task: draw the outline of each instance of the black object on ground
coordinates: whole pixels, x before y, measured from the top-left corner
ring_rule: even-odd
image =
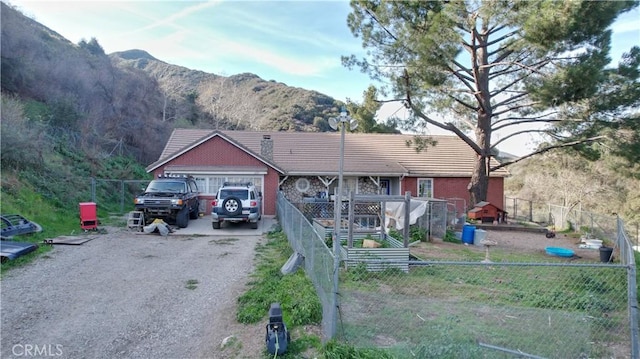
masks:
[[[600,257],[600,261],[604,263],[608,263],[613,261],[613,248],[609,247],[600,247],[599,250]]]
[[[285,353],[287,349],[290,336],[283,321],[282,311],[279,303],[272,303],[269,312],[269,322],[266,327],[266,341],[267,351],[271,354],[279,355]]]

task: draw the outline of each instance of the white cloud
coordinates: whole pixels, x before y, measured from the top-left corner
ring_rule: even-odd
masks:
[[[332,57],[322,56],[308,58],[303,55],[297,57],[287,53],[282,52],[277,49],[266,47],[256,44],[233,41],[228,39],[224,39],[221,47],[232,56],[240,56],[252,59],[253,62],[259,63],[276,69],[281,72],[288,74],[302,76],[320,76],[323,72],[340,66],[339,60]]]
[[[163,26],[169,26],[180,29],[183,27],[175,23],[178,20],[183,19],[193,14],[198,12],[215,6],[221,2],[219,1],[213,1],[209,2],[199,3],[196,5],[190,6],[179,11],[164,18],[157,19],[152,23],[148,25],[138,29],[131,33],[143,32],[157,28]],[[138,13],[146,13],[146,11],[142,11]]]

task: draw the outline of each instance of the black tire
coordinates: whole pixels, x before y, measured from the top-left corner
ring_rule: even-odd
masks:
[[[212,222],[212,225],[213,229],[220,229],[221,227],[221,223],[219,222]]]
[[[241,200],[237,197],[232,196],[225,199],[222,204],[222,208],[226,214],[230,216],[234,216],[238,215],[242,213],[242,204]]]
[[[189,220],[189,213],[188,208],[182,208],[178,213],[176,217],[176,225],[180,228],[185,228],[188,226]]]
[[[191,212],[190,211],[189,216],[191,220],[195,220],[199,218],[199,210],[198,206],[195,206]]]
[[[250,228],[253,229],[258,229],[258,223],[257,221],[255,222],[250,222]]]

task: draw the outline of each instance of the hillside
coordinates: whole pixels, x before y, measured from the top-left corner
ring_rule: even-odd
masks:
[[[74,44],[50,29],[23,15],[2,2],[2,96],[13,96],[25,104],[26,115],[32,120],[45,122],[47,126],[72,137],[84,152],[99,156],[117,147],[123,154],[132,156],[141,162],[148,163],[156,159],[173,128],[178,127],[299,131],[319,131],[329,115],[337,113],[339,104],[331,97],[312,91],[292,87],[273,81],[267,81],[248,73],[226,77],[188,69],[161,61],[144,51],[136,49],[107,55],[95,39]]]
[[[95,38],[75,44],[2,2],[1,7],[1,74],[2,116],[0,133],[2,213],[19,213],[43,225],[50,232],[68,233],[65,228],[75,228],[78,202],[90,201],[97,192],[99,197],[110,200],[99,207],[102,219],[129,207],[129,201],[121,202],[120,192],[124,190],[130,195],[140,190],[139,184],[133,182],[124,186],[119,181],[94,183],[92,178],[133,180],[149,178],[143,168],[158,158],[166,141],[174,128],[264,129],[275,130],[317,131],[329,128],[325,118],[338,112],[338,103],[332,98],[313,91],[290,87],[274,81],[266,81],[252,74],[241,74],[225,77],[168,64],[141,50],[133,50],[107,55]]]
[[[336,113],[338,103],[332,98],[317,92],[291,87],[275,81],[266,81],[254,74],[246,73],[226,77],[188,69],[161,61],[141,50],[131,50],[110,55],[112,62],[123,69],[134,68],[143,71],[157,82],[163,95],[163,121],[187,120],[187,125],[203,128],[299,131],[318,131],[320,127],[313,125]]]

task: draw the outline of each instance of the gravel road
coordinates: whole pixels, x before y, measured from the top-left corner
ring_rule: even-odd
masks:
[[[26,266],[13,269],[3,274],[1,281],[1,357],[118,358],[218,358],[235,357],[220,352],[220,344],[225,337],[236,334],[238,323],[234,323],[236,297],[244,292],[248,274],[253,270],[254,248],[262,239],[261,234],[234,238],[226,236],[177,236],[141,235],[117,229],[81,245],[56,245],[53,250]],[[249,347],[262,346],[264,338],[259,336],[254,343],[242,343]]]

